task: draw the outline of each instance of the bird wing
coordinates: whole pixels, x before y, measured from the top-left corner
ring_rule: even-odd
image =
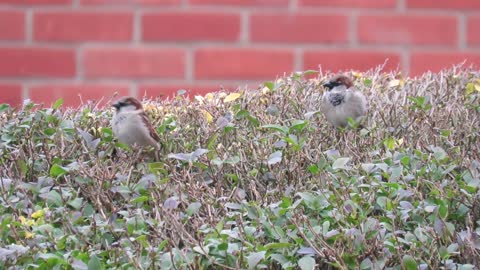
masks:
[[[153,127],[149,119],[147,114],[145,112],[141,112],[139,116],[140,116],[143,122],[148,129],[149,131],[150,136],[156,141],[159,142],[160,140],[160,138],[156,131]]]
[[[367,111],[368,102],[364,94],[357,90],[350,90],[347,92],[346,99],[346,103],[352,104],[351,108],[355,108],[355,111],[360,115],[364,115]]]

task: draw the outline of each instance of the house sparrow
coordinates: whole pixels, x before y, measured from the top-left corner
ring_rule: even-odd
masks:
[[[113,132],[120,142],[131,146],[136,145],[142,147],[151,146],[158,150],[160,149],[159,141],[160,139],[157,133],[153,127],[146,113],[144,112],[142,104],[135,97],[123,97],[111,105],[115,108],[115,112],[111,122]]]
[[[344,75],[337,75],[328,82],[322,85],[328,89],[323,95],[321,103],[320,110],[325,114],[327,121],[334,125],[336,127],[347,127],[349,117],[358,122],[366,114],[367,108],[367,100],[365,96],[353,86],[352,80],[348,77]]]

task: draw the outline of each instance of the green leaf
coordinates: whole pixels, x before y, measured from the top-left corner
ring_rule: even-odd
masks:
[[[434,146],[433,146],[430,148],[433,153],[436,160],[441,161],[448,157],[447,153],[446,152],[443,148]]]
[[[349,162],[350,158],[339,158],[335,160],[335,161],[332,165],[332,169],[336,170],[339,169],[347,169],[346,164]]]
[[[56,178],[62,176],[69,171],[64,167],[57,165],[59,164],[55,164],[51,167],[50,172],[50,174],[51,176]]]
[[[253,126],[258,127],[260,125],[260,121],[256,118],[251,115],[248,115],[247,118],[248,120]]]
[[[313,174],[317,174],[319,171],[319,169],[317,165],[313,164],[314,165],[310,165],[308,168],[309,172]]]
[[[400,161],[401,162],[403,166],[408,166],[410,163],[410,158],[409,156],[405,156],[401,158]]]
[[[216,133],[210,137],[207,143],[207,149],[212,150],[215,148],[215,143],[219,135],[220,134]]]
[[[0,114],[10,109],[10,105],[8,104],[0,104]]]
[[[273,91],[275,86],[276,85],[272,82],[270,81],[268,81],[264,83],[265,88],[266,87],[271,91]]]
[[[147,201],[151,198],[148,196],[140,196],[136,198],[131,200],[131,203],[142,203]]]
[[[151,162],[153,163],[148,163],[148,171],[151,173],[155,173],[153,174],[164,171],[164,163],[160,162]]]
[[[364,85],[367,86],[371,86],[372,84],[372,80],[371,79],[367,79],[367,78],[363,80]]]
[[[256,267],[259,262],[265,258],[266,251],[263,251],[259,252],[251,253],[251,254],[247,256],[248,267],[249,269],[253,269]]]
[[[307,70],[303,72],[304,77],[306,75],[311,75],[319,73],[319,71],[315,70]]]
[[[45,134],[49,136],[50,136],[56,133],[56,129],[54,128],[46,128],[44,131]]]
[[[96,255],[92,255],[94,256],[91,256],[89,261],[88,264],[88,270],[97,270],[101,269],[101,264],[99,259]]]
[[[47,200],[47,202],[51,203],[57,206],[63,206],[63,202],[61,197],[59,193],[57,191],[53,190],[52,190],[47,193],[43,193],[39,195],[42,198]]]
[[[303,120],[294,120],[289,130],[291,132],[296,130],[300,132],[307,126],[308,122],[309,121]]]
[[[472,83],[468,83],[466,86],[466,93],[467,95],[471,95],[474,91],[475,89],[475,85]]]
[[[271,125],[266,125],[260,126],[263,128],[272,129],[276,131],[278,131],[286,135],[287,133],[288,135],[289,129],[290,128],[283,126],[279,125],[275,125],[273,124]]]
[[[418,269],[418,265],[414,258],[412,256],[408,255],[404,255],[402,261],[402,265],[404,269],[409,270],[416,270]]]
[[[178,160],[191,162],[192,161],[197,161],[200,156],[204,154],[209,152],[209,150],[200,148],[193,152],[189,153],[172,153],[167,156],[169,158],[177,159]]]
[[[312,257],[308,256],[304,256],[303,258],[298,261],[298,266],[299,266],[301,270],[311,270],[315,269],[315,261]]]
[[[268,163],[268,165],[278,164],[277,163],[281,162],[282,158],[282,151],[277,151],[273,153],[269,156],[267,163]]]
[[[228,164],[232,164],[232,165],[237,163],[240,162],[240,157],[238,156],[232,156],[234,157],[230,157],[224,160],[223,163]]]
[[[52,106],[53,109],[58,109],[64,102],[63,98],[59,98],[61,99],[56,100],[54,104]]]
[[[197,213],[198,213],[199,210],[202,205],[200,202],[196,202],[192,203],[188,206],[187,211],[186,211],[188,216],[191,216]]]
[[[267,250],[271,249],[275,249],[288,248],[294,246],[294,244],[293,243],[285,242],[281,242],[277,243],[270,243],[264,246],[265,249]]]
[[[75,199],[68,202],[68,205],[72,206],[74,209],[79,210],[81,207],[83,202],[83,198],[78,198],[79,197],[75,198]]]
[[[372,261],[368,258],[367,258],[363,260],[360,265],[360,269],[365,269],[365,270],[369,269],[373,269],[373,265]]]
[[[163,251],[165,247],[166,247],[168,243],[168,239],[163,240],[159,245],[158,248],[159,251]]]
[[[384,140],[384,144],[388,150],[394,150],[395,148],[395,139],[393,138],[388,138]]]
[[[447,219],[448,213],[448,206],[445,204],[443,203],[439,205],[438,212],[441,218],[443,219]]]
[[[283,265],[289,262],[289,260],[282,255],[280,254],[274,254],[270,255],[270,258],[275,261],[282,265]]]

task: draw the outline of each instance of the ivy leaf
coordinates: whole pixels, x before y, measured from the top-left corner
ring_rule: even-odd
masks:
[[[94,256],[91,256],[89,261],[88,264],[88,270],[96,270],[101,269],[101,264],[99,259],[96,255],[92,255]]]
[[[250,269],[254,269],[257,264],[262,260],[265,258],[266,251],[263,251],[259,252],[251,253],[248,257],[247,255],[248,268]]]
[[[71,263],[71,267],[75,270],[88,270],[88,266],[83,261],[78,259],[74,259],[72,265]]]
[[[52,190],[47,193],[43,193],[39,195],[40,197],[57,206],[63,206],[63,202],[61,197],[59,193],[57,191],[53,190]]]
[[[51,167],[50,172],[50,174],[51,176],[56,178],[61,176],[68,172],[68,170],[64,167],[57,165],[59,164],[55,164]]]
[[[332,166],[332,169],[336,170],[337,169],[349,169],[346,166],[347,163],[349,162],[350,158],[339,158],[337,159],[336,159]]]
[[[288,134],[289,128],[287,127],[271,124],[273,125],[266,125],[260,126],[263,128],[272,129],[280,132],[284,134]]]
[[[196,202],[192,203],[188,206],[187,211],[186,211],[188,216],[191,216],[197,213],[202,205],[200,202]]]
[[[277,163],[281,162],[282,158],[282,153],[281,151],[277,151],[273,153],[269,156],[267,163],[268,163],[268,165],[278,164]]]
[[[298,266],[299,266],[301,270],[313,270],[315,267],[315,261],[312,257],[308,256],[304,256],[303,258],[298,261]]]
[[[10,106],[7,104],[0,104],[0,113],[2,113],[10,109]]]
[[[234,101],[235,100],[242,96],[242,94],[240,93],[233,93],[229,94],[229,95],[225,97],[224,101],[225,103]]]
[[[418,265],[417,263],[412,256],[408,255],[404,255],[402,261],[402,265],[404,269],[409,270],[416,270],[418,269]]]
[[[266,87],[271,91],[273,91],[275,86],[275,84],[273,82],[269,81],[267,82],[265,82],[264,85]]]
[[[53,103],[52,108],[56,110],[57,109],[61,106],[64,102],[63,98],[59,98],[61,99],[56,100],[54,104]]]

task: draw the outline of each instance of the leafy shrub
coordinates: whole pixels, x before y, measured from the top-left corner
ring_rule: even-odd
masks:
[[[145,100],[145,107],[162,139],[161,160],[153,161],[147,152],[129,149],[114,140],[109,123],[112,111],[101,109],[91,102],[77,109],[63,109],[60,100],[48,109],[28,102],[19,110],[0,105],[0,204],[0,268],[53,269],[254,269],[445,269],[472,269],[480,264],[479,148],[480,98],[480,72],[473,70],[452,69],[438,74],[426,74],[422,77],[401,79],[401,74],[388,74],[372,71],[364,74],[354,73],[356,86],[370,98],[370,108],[365,129],[334,130],[317,110],[323,89],[321,85],[330,74],[307,80],[302,72],[267,83],[258,89],[233,93],[215,93],[190,100],[181,95],[169,100]]]

